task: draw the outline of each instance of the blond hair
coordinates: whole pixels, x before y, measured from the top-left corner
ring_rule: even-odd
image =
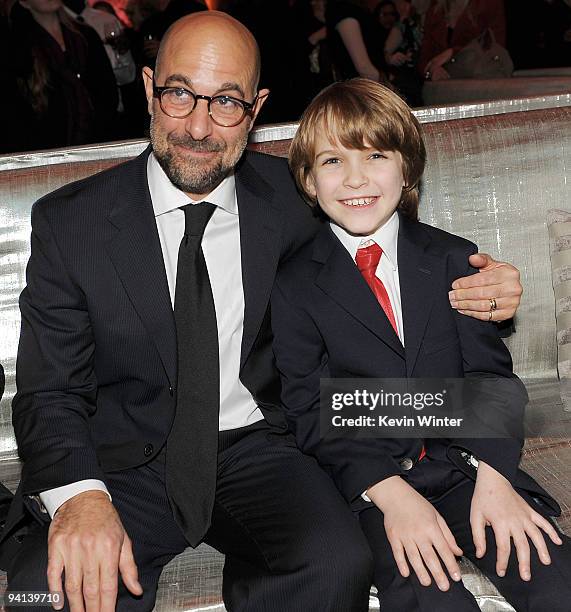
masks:
[[[383,151],[399,152],[402,157],[402,168],[405,184],[398,208],[407,217],[414,220],[418,218],[419,191],[418,186],[424,169],[426,154],[420,126],[407,104],[393,91],[382,85],[364,78],[357,78],[332,84],[317,95],[304,112],[297,132],[292,141],[289,154],[289,164],[298,189],[310,206],[318,206],[317,200],[308,190],[309,174],[315,162],[316,152],[315,145],[318,134],[324,134],[332,142],[338,142],[346,148],[362,149],[368,146]]]

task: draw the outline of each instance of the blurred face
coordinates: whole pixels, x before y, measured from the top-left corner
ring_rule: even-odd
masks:
[[[386,223],[395,211],[400,201],[404,181],[401,156],[399,152],[380,151],[366,145],[363,149],[349,149],[337,142],[330,142],[323,133],[317,138],[315,161],[309,175],[307,187],[309,192],[316,197],[321,208],[332,221],[353,235],[369,236]]]
[[[395,4],[396,4],[397,11],[399,15],[402,20],[409,18],[413,13],[413,9],[412,5],[411,0],[396,0]]]
[[[152,80],[153,74],[150,69],[144,69],[146,91],[151,119],[151,138],[154,154],[172,183],[195,200],[210,193],[233,169],[243,153],[254,120],[269,92],[263,89],[251,115],[246,115],[241,123],[233,127],[223,127],[216,124],[210,119],[207,101],[199,99],[193,112],[185,118],[171,118],[162,111],[158,99],[153,98]],[[161,52],[160,63],[154,76],[157,86],[182,87],[194,93],[210,96],[226,95],[252,102],[256,95],[254,71],[255,57],[250,47],[244,43],[235,30],[204,28],[197,22],[190,33],[187,28],[178,30],[169,37],[165,49]]]
[[[311,5],[313,13],[316,19],[323,22],[325,21],[325,0],[311,0]]]
[[[398,16],[395,7],[391,5],[385,5],[380,9],[379,16],[379,22],[381,26],[385,29],[391,29],[395,24],[397,20]]]

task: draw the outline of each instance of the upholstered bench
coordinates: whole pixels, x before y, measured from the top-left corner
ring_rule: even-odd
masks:
[[[420,212],[423,220],[471,239],[483,250],[519,266],[525,291],[516,322],[517,332],[506,341],[512,352],[517,373],[525,379],[531,396],[529,434],[523,460],[524,467],[560,501],[563,511],[559,524],[567,533],[571,533],[571,413],[564,412],[557,375],[557,354],[555,308],[546,217],[547,208],[571,206],[571,100],[568,94],[449,107],[419,109],[416,114],[423,123],[429,161],[423,185]],[[143,140],[75,149],[0,157],[0,361],[6,370],[7,388],[0,409],[0,480],[14,490],[20,477],[15,442],[10,420],[10,402],[15,390],[14,372],[19,328],[18,296],[25,283],[25,267],[29,252],[29,214],[32,203],[42,195],[66,183],[94,173],[136,155],[147,145]],[[163,571],[156,610],[168,612],[176,610],[224,611],[220,591],[223,556],[203,545],[174,559]],[[486,579],[463,560],[464,581],[476,596],[482,609],[488,612],[513,610]],[[252,135],[251,148],[284,156],[296,125],[259,127]],[[375,597],[371,597],[371,610],[379,607]],[[6,580],[0,577],[0,590]]]
[[[425,81],[422,93],[424,103],[428,105],[453,104],[463,104],[474,101],[494,100],[552,95],[571,91],[571,72],[568,68],[550,72],[542,71],[520,71],[510,78],[492,79],[449,79],[437,81]]]

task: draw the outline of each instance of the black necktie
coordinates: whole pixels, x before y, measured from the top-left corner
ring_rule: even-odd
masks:
[[[166,470],[167,490],[176,521],[191,545],[196,546],[204,536],[210,524],[216,485],[219,401],[219,365],[218,338],[215,308],[207,269],[201,243],[205,228],[216,206],[207,202],[182,207],[185,214],[185,233],[179,248],[174,309],[177,334],[178,362],[177,403],[173,425],[167,441]]]

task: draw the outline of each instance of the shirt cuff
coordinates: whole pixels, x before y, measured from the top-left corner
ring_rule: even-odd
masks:
[[[362,499],[367,502],[371,502],[371,500],[366,493],[366,491],[362,493],[361,496]]]
[[[81,493],[88,491],[97,490],[105,492],[109,497],[110,501],[112,500],[111,496],[105,485],[102,481],[94,479],[86,479],[49,490],[44,491],[38,495],[41,502],[52,519],[60,506],[73,497]]]

